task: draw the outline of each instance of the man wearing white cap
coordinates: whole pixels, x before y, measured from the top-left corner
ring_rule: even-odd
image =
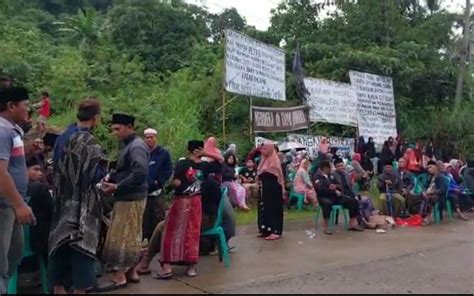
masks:
[[[161,221],[165,219],[165,204],[163,198],[159,198],[161,192],[165,184],[170,178],[172,174],[172,164],[170,155],[168,151],[162,147],[158,145],[157,140],[158,133],[155,129],[147,128],[144,132],[145,141],[150,150],[150,156],[148,182],[148,195],[147,202],[143,218],[143,239],[150,239],[157,224]]]

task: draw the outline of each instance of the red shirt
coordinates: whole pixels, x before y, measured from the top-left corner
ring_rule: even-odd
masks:
[[[50,116],[50,101],[49,97],[47,97],[42,100],[42,105],[39,111],[39,115],[43,116],[47,118]]]

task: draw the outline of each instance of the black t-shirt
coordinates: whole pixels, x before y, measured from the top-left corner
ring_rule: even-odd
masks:
[[[183,192],[196,181],[200,174],[202,174],[205,169],[207,163],[203,162],[197,163],[189,159],[185,159],[177,162],[174,173],[173,180],[177,179],[181,181],[181,185],[177,188],[175,188],[175,195],[180,196],[178,195],[183,195]]]
[[[27,195],[29,198],[29,203],[36,219],[36,225],[30,227],[30,240],[31,247],[35,252],[42,253],[47,252],[49,235],[53,211],[53,200],[47,186],[45,184],[38,182],[33,182],[28,185],[28,190]]]
[[[251,170],[250,170],[246,167],[245,167],[240,171],[239,175],[245,177],[247,179],[252,180],[250,181],[255,181],[257,177],[257,171],[255,169]]]

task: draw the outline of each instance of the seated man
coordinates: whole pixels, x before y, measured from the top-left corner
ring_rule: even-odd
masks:
[[[431,215],[432,209],[436,202],[445,196],[447,190],[446,183],[444,177],[440,174],[437,166],[434,161],[428,161],[427,166],[428,172],[430,176],[428,181],[425,185],[422,194],[417,198],[421,201],[419,211],[420,214],[423,218],[423,225],[425,226],[431,224],[432,220]]]
[[[406,202],[406,208],[409,212],[411,208],[412,210],[412,204],[414,200],[413,197],[413,192],[415,185],[414,177],[413,175],[408,169],[407,161],[403,158],[400,158],[398,162],[398,173],[400,181],[400,183],[401,195],[405,198]],[[416,213],[411,213],[414,214]]]
[[[247,200],[252,200],[256,201],[257,200],[259,196],[259,192],[260,188],[257,181],[257,171],[255,167],[255,164],[253,159],[250,158],[246,160],[246,167],[242,168],[239,173],[239,176],[242,184],[246,190],[247,192]]]
[[[331,173],[331,164],[327,159],[320,162],[319,173],[316,174],[313,181],[317,194],[318,200],[323,212],[324,222],[324,233],[330,235],[333,233],[328,228],[328,221],[333,205],[340,205],[349,210],[350,222],[350,226],[349,230],[356,231],[363,231],[363,229],[358,225],[357,218],[359,214],[359,208],[358,201],[354,198],[346,196],[341,191],[337,189],[339,184],[335,178]]]
[[[401,193],[401,184],[400,179],[397,174],[393,172],[393,166],[392,161],[387,161],[384,165],[384,169],[383,173],[379,175],[378,180],[378,188],[381,194],[380,196],[381,202],[382,200],[381,212],[385,215],[391,216],[395,218],[400,216],[401,213],[405,211],[405,200]]]
[[[454,179],[453,175],[446,170],[446,167],[443,161],[437,161],[436,163],[441,175],[449,179],[448,196],[447,196],[451,203],[458,216],[462,220],[466,221],[470,219],[461,211],[464,210],[468,210],[472,208],[473,204],[471,198],[463,193],[463,187],[457,184],[457,183]]]
[[[343,193],[346,196],[350,197],[355,198],[356,196],[352,188],[353,184],[352,185],[351,177],[346,171],[346,167],[342,158],[337,158],[334,162],[335,167],[337,171],[333,174],[335,178],[338,183],[338,187],[337,189]]]

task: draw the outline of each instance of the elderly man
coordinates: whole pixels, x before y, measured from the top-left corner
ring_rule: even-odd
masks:
[[[110,174],[110,178],[105,178],[102,182],[102,190],[107,194],[113,194],[114,204],[111,221],[103,251],[103,259],[105,263],[113,267],[118,268],[109,285],[98,288],[96,292],[106,292],[126,286],[128,282],[139,282],[139,276],[134,267],[138,262],[142,238],[142,222],[148,191],[148,185],[147,181],[149,162],[149,148],[136,134],[134,128],[135,118],[125,114],[114,114],[112,120],[112,134],[123,144],[115,170]]]
[[[170,154],[167,150],[159,145],[157,141],[158,134],[156,130],[151,128],[149,128],[144,131],[145,142],[150,150],[150,156],[148,180],[148,195],[143,220],[143,239],[151,240],[150,239],[157,224],[165,219],[165,203],[163,197],[160,198],[164,185],[170,178],[172,174],[172,164]]]
[[[403,158],[400,158],[398,162],[398,173],[400,181],[400,185],[401,195],[405,198],[406,202],[406,207],[409,212],[412,208],[414,200],[413,191],[415,186],[415,182],[414,177],[408,169],[407,161]]]
[[[380,198],[382,201],[382,208],[381,210],[384,215],[389,215],[395,218],[400,216],[401,213],[405,211],[405,200],[401,193],[401,182],[399,176],[393,170],[393,165],[391,161],[387,161],[384,165],[384,169],[383,173],[379,176],[378,181],[378,188],[381,193]]]

